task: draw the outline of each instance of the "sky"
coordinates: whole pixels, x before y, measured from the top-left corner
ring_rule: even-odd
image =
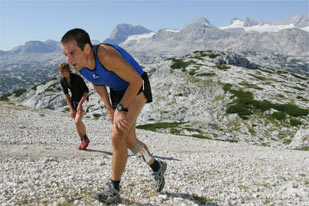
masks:
[[[247,17],[256,20],[260,20],[266,23],[271,22],[280,22],[291,17],[302,14],[309,14],[309,0],[0,0],[0,50],[9,50],[17,46],[23,45],[27,41],[35,40],[44,41],[51,39],[59,42],[64,33],[73,28],[82,28],[88,32],[92,40],[97,40],[102,41],[109,37],[115,27],[119,24],[124,23],[134,25],[140,25],[148,29],[156,32],[163,28],[178,29],[182,29],[199,17],[204,17],[209,20],[212,25],[219,27],[229,25],[232,19],[236,17],[243,19]]]

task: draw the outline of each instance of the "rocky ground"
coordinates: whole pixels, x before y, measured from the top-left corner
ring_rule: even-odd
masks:
[[[150,170],[146,165],[134,156],[129,157],[121,187],[122,205],[152,206],[163,205],[197,206],[202,205],[222,206],[229,205],[297,205],[302,206],[309,205],[309,155],[308,151],[302,151],[253,146],[248,144],[206,140],[183,136],[177,136],[151,132],[142,130],[137,130],[138,137],[145,142],[157,158],[167,162],[166,185],[161,193],[154,192],[153,181]],[[4,206],[19,205],[50,205],[55,206],[82,205],[103,205],[92,198],[95,192],[101,191],[111,176],[111,168],[112,148],[109,138],[110,122],[101,120],[84,119],[91,142],[88,150],[79,152],[76,148],[80,144],[73,123],[68,113],[46,110],[31,109],[26,107],[0,103],[0,205]]]

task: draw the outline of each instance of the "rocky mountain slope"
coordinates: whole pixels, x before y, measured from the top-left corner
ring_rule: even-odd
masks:
[[[205,206],[250,205],[254,206],[265,205],[303,206],[309,205],[309,172],[308,168],[309,160],[308,152],[255,146],[244,143],[234,143],[201,139],[185,136],[172,135],[167,133],[159,133],[142,130],[137,130],[138,137],[149,146],[156,158],[166,162],[168,166],[165,175],[166,182],[164,190],[160,193],[154,192],[153,181],[150,170],[144,163],[130,154],[121,185],[121,192],[122,202],[119,206],[129,205],[134,206],[157,206],[161,205],[170,206]],[[109,139],[110,121],[85,119],[91,143],[86,151],[80,151],[76,149],[79,143],[72,119],[65,113],[43,109],[37,109],[0,102],[0,196],[0,205],[4,206],[19,205],[27,206],[38,205],[55,205],[59,206],[72,205],[97,206],[103,205],[92,198],[95,193],[104,189],[106,183],[111,176],[112,154],[111,143]]]
[[[170,133],[178,135],[186,135],[204,139],[211,139],[234,142],[246,142],[252,144],[283,148],[308,148],[309,144],[309,90],[307,77],[292,73],[279,71],[269,68],[263,68],[234,53],[214,51],[197,51],[181,58],[171,58],[155,64],[142,65],[149,74],[153,90],[154,102],[146,105],[138,121],[139,128],[160,132],[163,134]],[[19,90],[1,97],[4,100],[8,100],[36,108],[48,108],[68,112],[60,87],[58,79],[53,79],[29,89]],[[91,88],[86,117],[97,119],[108,120],[107,113],[102,102],[94,91],[91,85],[88,86]]]

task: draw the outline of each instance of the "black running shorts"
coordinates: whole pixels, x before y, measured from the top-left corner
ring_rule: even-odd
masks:
[[[142,77],[143,81],[143,84],[137,95],[143,92],[145,97],[147,100],[146,104],[152,102],[152,95],[151,88],[148,76],[146,72],[144,72],[141,77]],[[117,104],[119,104],[121,100],[125,93],[126,89],[124,90],[114,90],[110,88],[110,95],[112,106],[112,108],[116,109]]]

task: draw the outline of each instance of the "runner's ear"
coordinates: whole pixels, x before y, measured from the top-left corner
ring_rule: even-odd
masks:
[[[90,44],[88,42],[86,45],[85,43],[84,50],[88,55],[90,53],[92,49],[91,48]]]

